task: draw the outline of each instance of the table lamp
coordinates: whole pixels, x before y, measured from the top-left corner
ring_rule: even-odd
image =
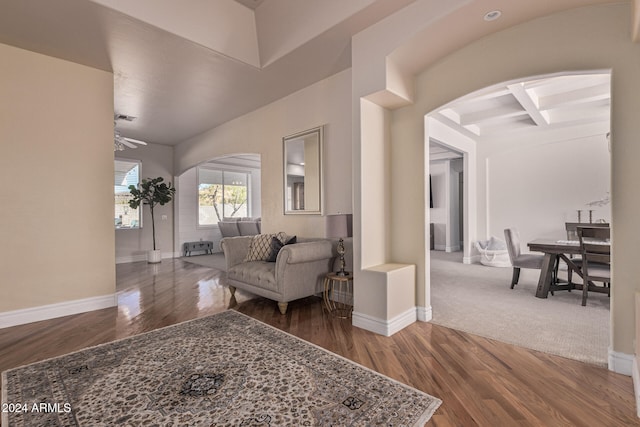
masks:
[[[335,273],[339,276],[347,276],[350,274],[345,269],[346,264],[344,256],[345,254],[344,237],[352,237],[352,214],[337,214],[335,215],[326,215],[326,237],[335,237],[339,238],[338,244],[336,249],[340,260],[340,270]]]

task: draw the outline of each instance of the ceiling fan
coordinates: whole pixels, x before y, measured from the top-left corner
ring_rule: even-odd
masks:
[[[147,145],[147,143],[143,141],[123,136],[119,131],[115,129],[116,124],[118,120],[125,120],[130,122],[134,120],[136,117],[120,114],[114,114],[114,151],[123,151],[126,147],[135,149],[138,146],[135,144],[143,145]]]

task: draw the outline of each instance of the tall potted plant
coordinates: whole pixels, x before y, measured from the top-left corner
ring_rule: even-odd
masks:
[[[153,242],[153,250],[149,251],[148,260],[149,263],[157,263],[161,262],[161,251],[156,248],[155,220],[154,215],[154,207],[157,205],[164,205],[172,200],[176,190],[170,183],[164,183],[163,177],[158,177],[153,179],[147,178],[143,179],[138,189],[134,184],[128,187],[132,197],[128,204],[133,209],[137,209],[141,204],[149,206],[151,215]]]

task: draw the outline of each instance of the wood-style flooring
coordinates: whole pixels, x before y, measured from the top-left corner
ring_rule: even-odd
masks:
[[[513,346],[428,323],[418,322],[387,338],[352,326],[349,321],[330,317],[323,309],[320,298],[314,297],[292,302],[286,315],[281,315],[274,302],[238,291],[235,299],[231,299],[228,289],[221,284],[224,273],[176,259],[152,266],[143,262],[117,265],[118,307],[8,328],[0,329],[0,371],[26,364],[232,308],[439,398],[444,401],[427,425],[440,426],[614,426],[640,425],[636,412],[631,378],[591,365]]]

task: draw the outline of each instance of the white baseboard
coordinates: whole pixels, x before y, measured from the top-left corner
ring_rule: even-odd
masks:
[[[616,352],[609,348],[608,355],[608,369],[611,371],[628,376],[632,376],[633,367],[634,361],[634,356],[629,354],[624,353]]]
[[[407,326],[413,323],[417,320],[416,308],[412,308],[389,320],[385,320],[366,315],[361,313],[353,312],[352,317],[352,324],[357,327],[385,336],[390,336]]]
[[[116,264],[130,263],[135,262],[145,261],[147,260],[147,256],[148,255],[144,254],[142,255],[128,256],[120,257],[116,258]]]
[[[428,307],[416,307],[417,319],[418,321],[427,322],[431,320],[432,320],[432,314],[433,316],[432,307],[430,306]]]
[[[147,261],[147,254],[145,253],[143,254],[134,255],[119,257],[116,258],[116,264],[130,263],[134,262]],[[162,252],[162,259],[178,258],[182,255],[178,252]]]
[[[632,375],[636,404],[636,413],[638,418],[640,418],[640,369],[639,365],[640,361],[636,355],[633,360],[632,371]]]
[[[475,264],[480,263],[481,257],[480,255],[472,255],[474,256],[467,257],[463,257],[463,264]]]
[[[4,328],[29,323],[45,320],[96,310],[117,306],[117,294],[111,294],[102,296],[64,302],[0,313],[0,328]]]

